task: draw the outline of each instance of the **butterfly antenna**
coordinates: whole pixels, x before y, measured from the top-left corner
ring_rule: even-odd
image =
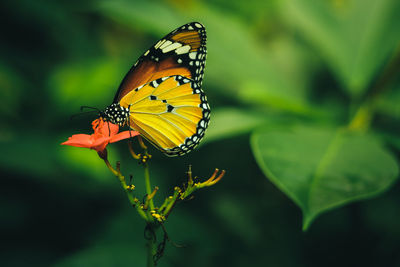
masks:
[[[74,114],[70,116],[70,120],[74,119],[79,116],[91,113],[97,112],[96,110],[93,110],[84,112],[81,111],[80,113]]]
[[[100,112],[100,110],[99,109],[95,107],[85,106],[81,106],[80,109],[82,113],[84,109],[89,109]]]

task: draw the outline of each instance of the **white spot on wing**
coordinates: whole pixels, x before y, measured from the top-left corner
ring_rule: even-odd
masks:
[[[162,45],[161,44],[159,48],[162,49],[163,49],[168,46],[172,44],[172,42],[168,40],[166,40]]]
[[[177,42],[174,43],[166,47],[162,48],[162,52],[165,53],[169,52],[170,51],[174,50],[182,46],[182,44]]]
[[[196,57],[197,52],[193,52],[189,53],[189,58],[194,60]]]
[[[191,47],[188,45],[184,45],[186,46],[183,46],[175,50],[176,54],[182,54],[187,53],[189,52]]]
[[[162,40],[158,41],[156,45],[154,46],[156,50],[157,49],[167,40],[162,39],[164,40]]]

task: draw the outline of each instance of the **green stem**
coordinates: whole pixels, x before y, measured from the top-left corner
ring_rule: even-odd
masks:
[[[122,187],[126,194],[131,205],[136,208],[136,209],[139,214],[143,219],[147,220],[147,216],[146,214],[141,208],[138,202],[132,195],[130,190],[129,190],[125,180],[125,178],[119,170],[119,167],[117,163],[117,170],[114,169],[106,158],[104,161],[109,169],[117,178],[119,180]]]
[[[387,86],[398,76],[398,70],[400,66],[400,45],[392,58],[383,71],[380,77],[377,81],[369,91],[364,100],[359,107],[354,116],[348,125],[348,129],[353,130],[365,131],[369,129],[371,123],[374,116],[375,111],[375,107],[379,98],[386,90],[390,89],[390,86]]]
[[[150,196],[152,192],[152,189],[150,181],[149,168],[147,163],[144,163],[144,172],[145,180],[146,192],[148,196]],[[152,197],[149,201],[150,210],[154,210],[154,205]]]
[[[156,253],[156,246],[155,241],[153,237],[152,235],[152,237],[148,239],[147,244],[147,267],[153,267],[155,266],[154,261],[154,257]],[[151,223],[148,223],[148,227],[149,226],[151,231],[154,231],[154,228],[153,228]]]
[[[374,115],[374,104],[372,100],[365,100],[365,102],[361,104],[350,123],[349,122],[348,128],[351,130],[367,131],[369,128]]]
[[[174,191],[174,195],[167,198],[164,203],[162,207],[161,207],[160,206],[160,210],[165,217],[168,217],[172,209],[175,205],[178,199],[180,192],[181,194],[181,190],[179,187],[175,187]],[[164,208],[165,206],[165,209],[162,212],[162,208]]]

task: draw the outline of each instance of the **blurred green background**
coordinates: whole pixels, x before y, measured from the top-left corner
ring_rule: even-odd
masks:
[[[208,55],[204,86],[212,111],[211,125],[200,148],[181,158],[168,158],[151,147],[153,157],[150,168],[153,184],[161,188],[156,200],[161,202],[174,186],[184,184],[188,165],[192,164],[194,174],[205,180],[215,168],[226,169],[228,174],[215,187],[197,192],[193,200],[179,204],[165,225],[172,240],[186,248],[176,248],[169,244],[159,266],[400,266],[400,185],[397,181],[400,152],[400,3],[396,0],[336,0],[314,1],[300,0],[194,1],[152,1],[102,0],[80,1],[21,0],[0,2],[0,98],[1,238],[0,265],[8,266],[145,266],[144,223],[131,208],[117,181],[93,151],[58,145],[74,133],[89,133],[94,115],[81,115],[70,121],[70,115],[78,113],[81,104],[103,108],[110,104],[121,80],[132,64],[147,48],[176,27],[192,21],[200,21],[206,26],[208,37]],[[123,174],[132,174],[138,197],[145,195],[141,166],[131,159],[125,143],[121,142],[110,146],[109,157],[112,162],[120,160]]]

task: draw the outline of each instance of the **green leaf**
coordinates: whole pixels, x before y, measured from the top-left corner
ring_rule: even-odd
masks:
[[[204,141],[208,142],[239,135],[243,134],[248,133],[253,130],[257,127],[261,125],[266,123],[268,118],[264,113],[258,112],[253,112],[245,110],[241,110],[236,108],[221,108],[211,112],[212,116],[209,128],[207,129],[207,133]]]
[[[295,113],[306,115],[321,115],[322,112],[320,110],[314,109],[306,102],[296,97],[287,96],[283,97],[283,91],[281,94],[277,94],[272,90],[266,89],[265,84],[255,81],[248,81],[243,84],[242,90],[239,91],[239,97],[241,101],[245,103],[267,107],[279,110],[283,110]]]
[[[270,130],[264,129],[254,133],[251,139],[252,150],[259,165],[267,177],[302,209],[303,215],[303,230],[307,229],[311,223],[320,213],[356,200],[368,198],[384,191],[398,178],[399,169],[395,159],[374,137],[359,133],[338,129],[333,130],[309,127],[298,127],[290,130]]]
[[[299,29],[301,35],[305,36],[322,55],[350,95],[359,95],[364,93],[379,69],[398,45],[400,40],[400,21],[398,17],[400,10],[400,2],[396,0],[365,0],[343,1],[317,1],[296,0],[285,2],[282,9],[283,16],[295,27]]]

